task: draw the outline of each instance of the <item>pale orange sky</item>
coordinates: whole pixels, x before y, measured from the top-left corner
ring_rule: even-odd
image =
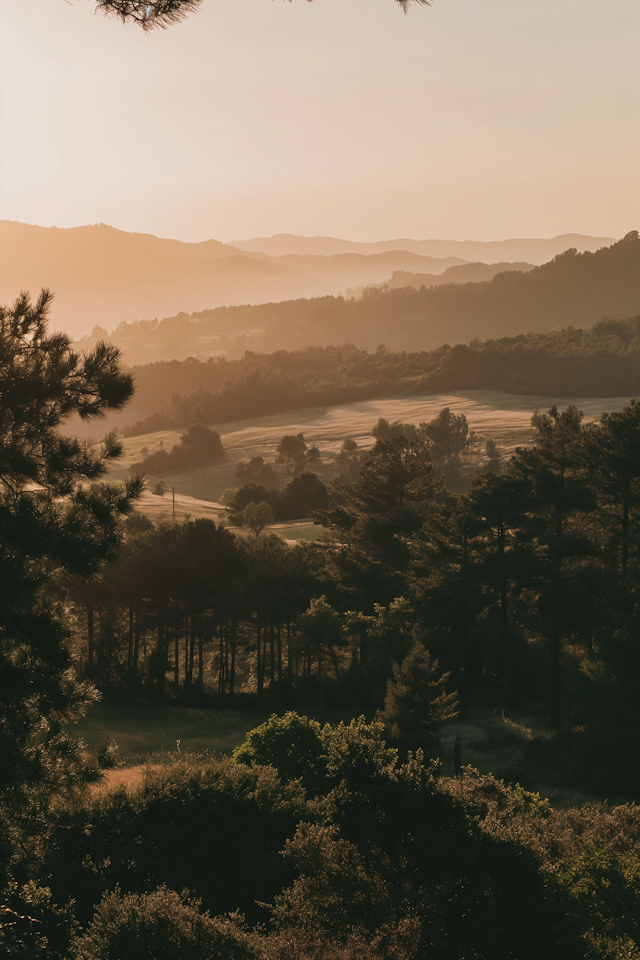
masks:
[[[0,218],[57,226],[104,222],[126,229],[189,240],[230,240],[284,232],[371,240],[394,237],[494,239],[515,236],[547,236],[572,231],[617,237],[640,225],[640,4],[635,0],[447,0],[404,16],[391,0],[316,0],[312,3],[259,0],[205,0],[200,12],[183,24],[150,34],[94,14],[92,0],[0,0],[1,88]]]

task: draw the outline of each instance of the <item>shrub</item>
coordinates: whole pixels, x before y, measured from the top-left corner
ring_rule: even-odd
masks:
[[[58,904],[74,897],[79,921],[87,923],[102,896],[119,886],[124,893],[142,893],[163,885],[179,890],[188,889],[214,915],[240,910],[251,923],[266,919],[266,910],[256,903],[269,903],[292,878],[292,871],[279,854],[287,840],[293,836],[300,820],[308,816],[302,788],[295,784],[282,784],[274,770],[267,767],[250,768],[226,760],[203,763],[185,760],[146,774],[142,785],[127,792],[120,790],[88,798],[82,807],[61,816],[48,863],[47,881]]]
[[[269,720],[248,733],[243,744],[234,751],[233,758],[238,763],[254,763],[273,766],[284,780],[300,779],[306,789],[313,791],[318,788],[325,774],[326,768],[322,730],[317,722],[291,711],[282,716],[272,715]]]
[[[76,947],[76,960],[252,960],[256,957],[251,937],[235,922],[199,913],[200,901],[184,900],[174,891],[162,887],[152,893],[123,895],[117,890],[103,898],[85,935],[78,940]]]

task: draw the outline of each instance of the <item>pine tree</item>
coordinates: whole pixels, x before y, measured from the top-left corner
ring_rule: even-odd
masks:
[[[436,744],[442,723],[458,715],[457,694],[444,691],[450,674],[440,674],[438,660],[432,660],[429,651],[417,640],[412,649],[401,663],[393,665],[393,679],[388,679],[384,710],[379,713],[379,718],[384,724],[392,740],[408,749],[429,748]]]
[[[425,444],[402,436],[377,442],[369,454],[357,481],[335,480],[331,488],[336,497],[326,509],[312,513],[313,520],[335,530],[338,544],[333,556],[342,584],[360,594],[361,601],[372,608],[374,603],[388,604],[403,593],[405,586],[404,574],[410,561],[410,543],[422,526],[426,515],[443,488],[443,479],[435,477]]]
[[[60,589],[61,573],[85,576],[97,570],[123,538],[120,517],[130,510],[142,483],[134,479],[124,486],[100,482],[110,462],[122,453],[115,436],[108,436],[97,454],[89,445],[58,431],[58,427],[75,414],[84,420],[101,418],[107,411],[120,409],[134,392],[132,378],[119,369],[119,350],[102,342],[82,357],[73,351],[68,336],[47,332],[47,314],[53,296],[45,289],[34,305],[25,293],[9,308],[0,306],[0,758],[0,835],[16,842],[13,851],[3,848],[0,855],[0,886],[10,878],[10,863],[18,847],[24,852],[31,832],[46,828],[51,793],[74,785],[82,774],[81,745],[70,736],[68,723],[78,717],[95,696],[90,686],[76,677],[68,647],[69,632],[63,595]]]

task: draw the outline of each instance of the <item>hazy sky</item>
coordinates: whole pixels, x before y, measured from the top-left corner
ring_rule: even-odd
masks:
[[[232,239],[283,232],[332,235],[367,241],[392,237],[494,239],[513,236],[547,236],[570,231],[617,236],[640,226],[640,3],[636,0],[440,0],[405,17],[392,0],[205,0],[200,12],[181,25],[149,34],[95,14],[92,0],[0,0],[1,90],[0,113],[0,217],[45,225],[69,226],[95,222],[187,240]]]

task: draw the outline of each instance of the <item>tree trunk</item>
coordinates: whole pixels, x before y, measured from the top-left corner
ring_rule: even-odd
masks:
[[[280,622],[278,620],[277,629],[277,662],[278,680],[281,681],[282,679],[282,649],[281,626]]]
[[[134,645],[132,667],[132,673],[133,683],[137,685],[140,638],[140,608],[136,606],[135,616]]]
[[[178,621],[176,620],[174,627],[174,684],[176,695],[179,691],[180,658],[179,639],[179,630]]]
[[[236,655],[237,633],[237,625],[235,619],[232,623],[231,636],[231,663],[230,672],[229,693],[233,695],[235,684],[235,669]]]
[[[127,674],[130,682],[133,662],[134,634],[134,614],[133,607],[129,606],[129,611],[128,648],[127,657]]]
[[[273,623],[271,620],[269,632],[270,656],[270,685],[273,685],[275,678],[275,636]]]
[[[162,659],[165,654],[165,648],[164,611],[161,607],[158,611],[157,642],[157,647],[160,659]],[[157,679],[159,692],[163,695],[165,688],[165,671],[163,670],[159,672]]]
[[[184,641],[184,669],[183,692],[186,695],[188,691],[189,679],[189,618],[187,614],[185,618]]]
[[[88,604],[87,607],[87,620],[88,642],[88,665],[91,671],[95,664],[95,652],[94,629],[94,608],[92,604]]]
[[[224,694],[225,692],[225,668],[224,645],[224,637],[222,623],[219,626],[219,669],[218,692]]]
[[[258,614],[257,623],[257,659],[256,663],[257,679],[257,690],[258,696],[261,696],[263,692],[263,680],[261,656],[261,648],[260,617]]]
[[[629,549],[629,520],[630,508],[629,504],[630,496],[630,483],[625,484],[625,490],[623,502],[622,535],[622,568],[625,569],[628,563]]]
[[[560,628],[554,625],[552,631],[550,648],[551,668],[550,713],[551,726],[556,729],[560,724],[560,663],[561,639]]]
[[[263,628],[263,644],[262,657],[263,679],[263,686],[264,684],[264,677],[266,673],[267,669],[268,636],[267,627],[266,621]]]
[[[191,628],[189,634],[189,667],[188,678],[189,690],[191,690],[193,685],[193,674],[195,658],[196,636],[198,628],[198,616],[195,614],[191,614]]]

